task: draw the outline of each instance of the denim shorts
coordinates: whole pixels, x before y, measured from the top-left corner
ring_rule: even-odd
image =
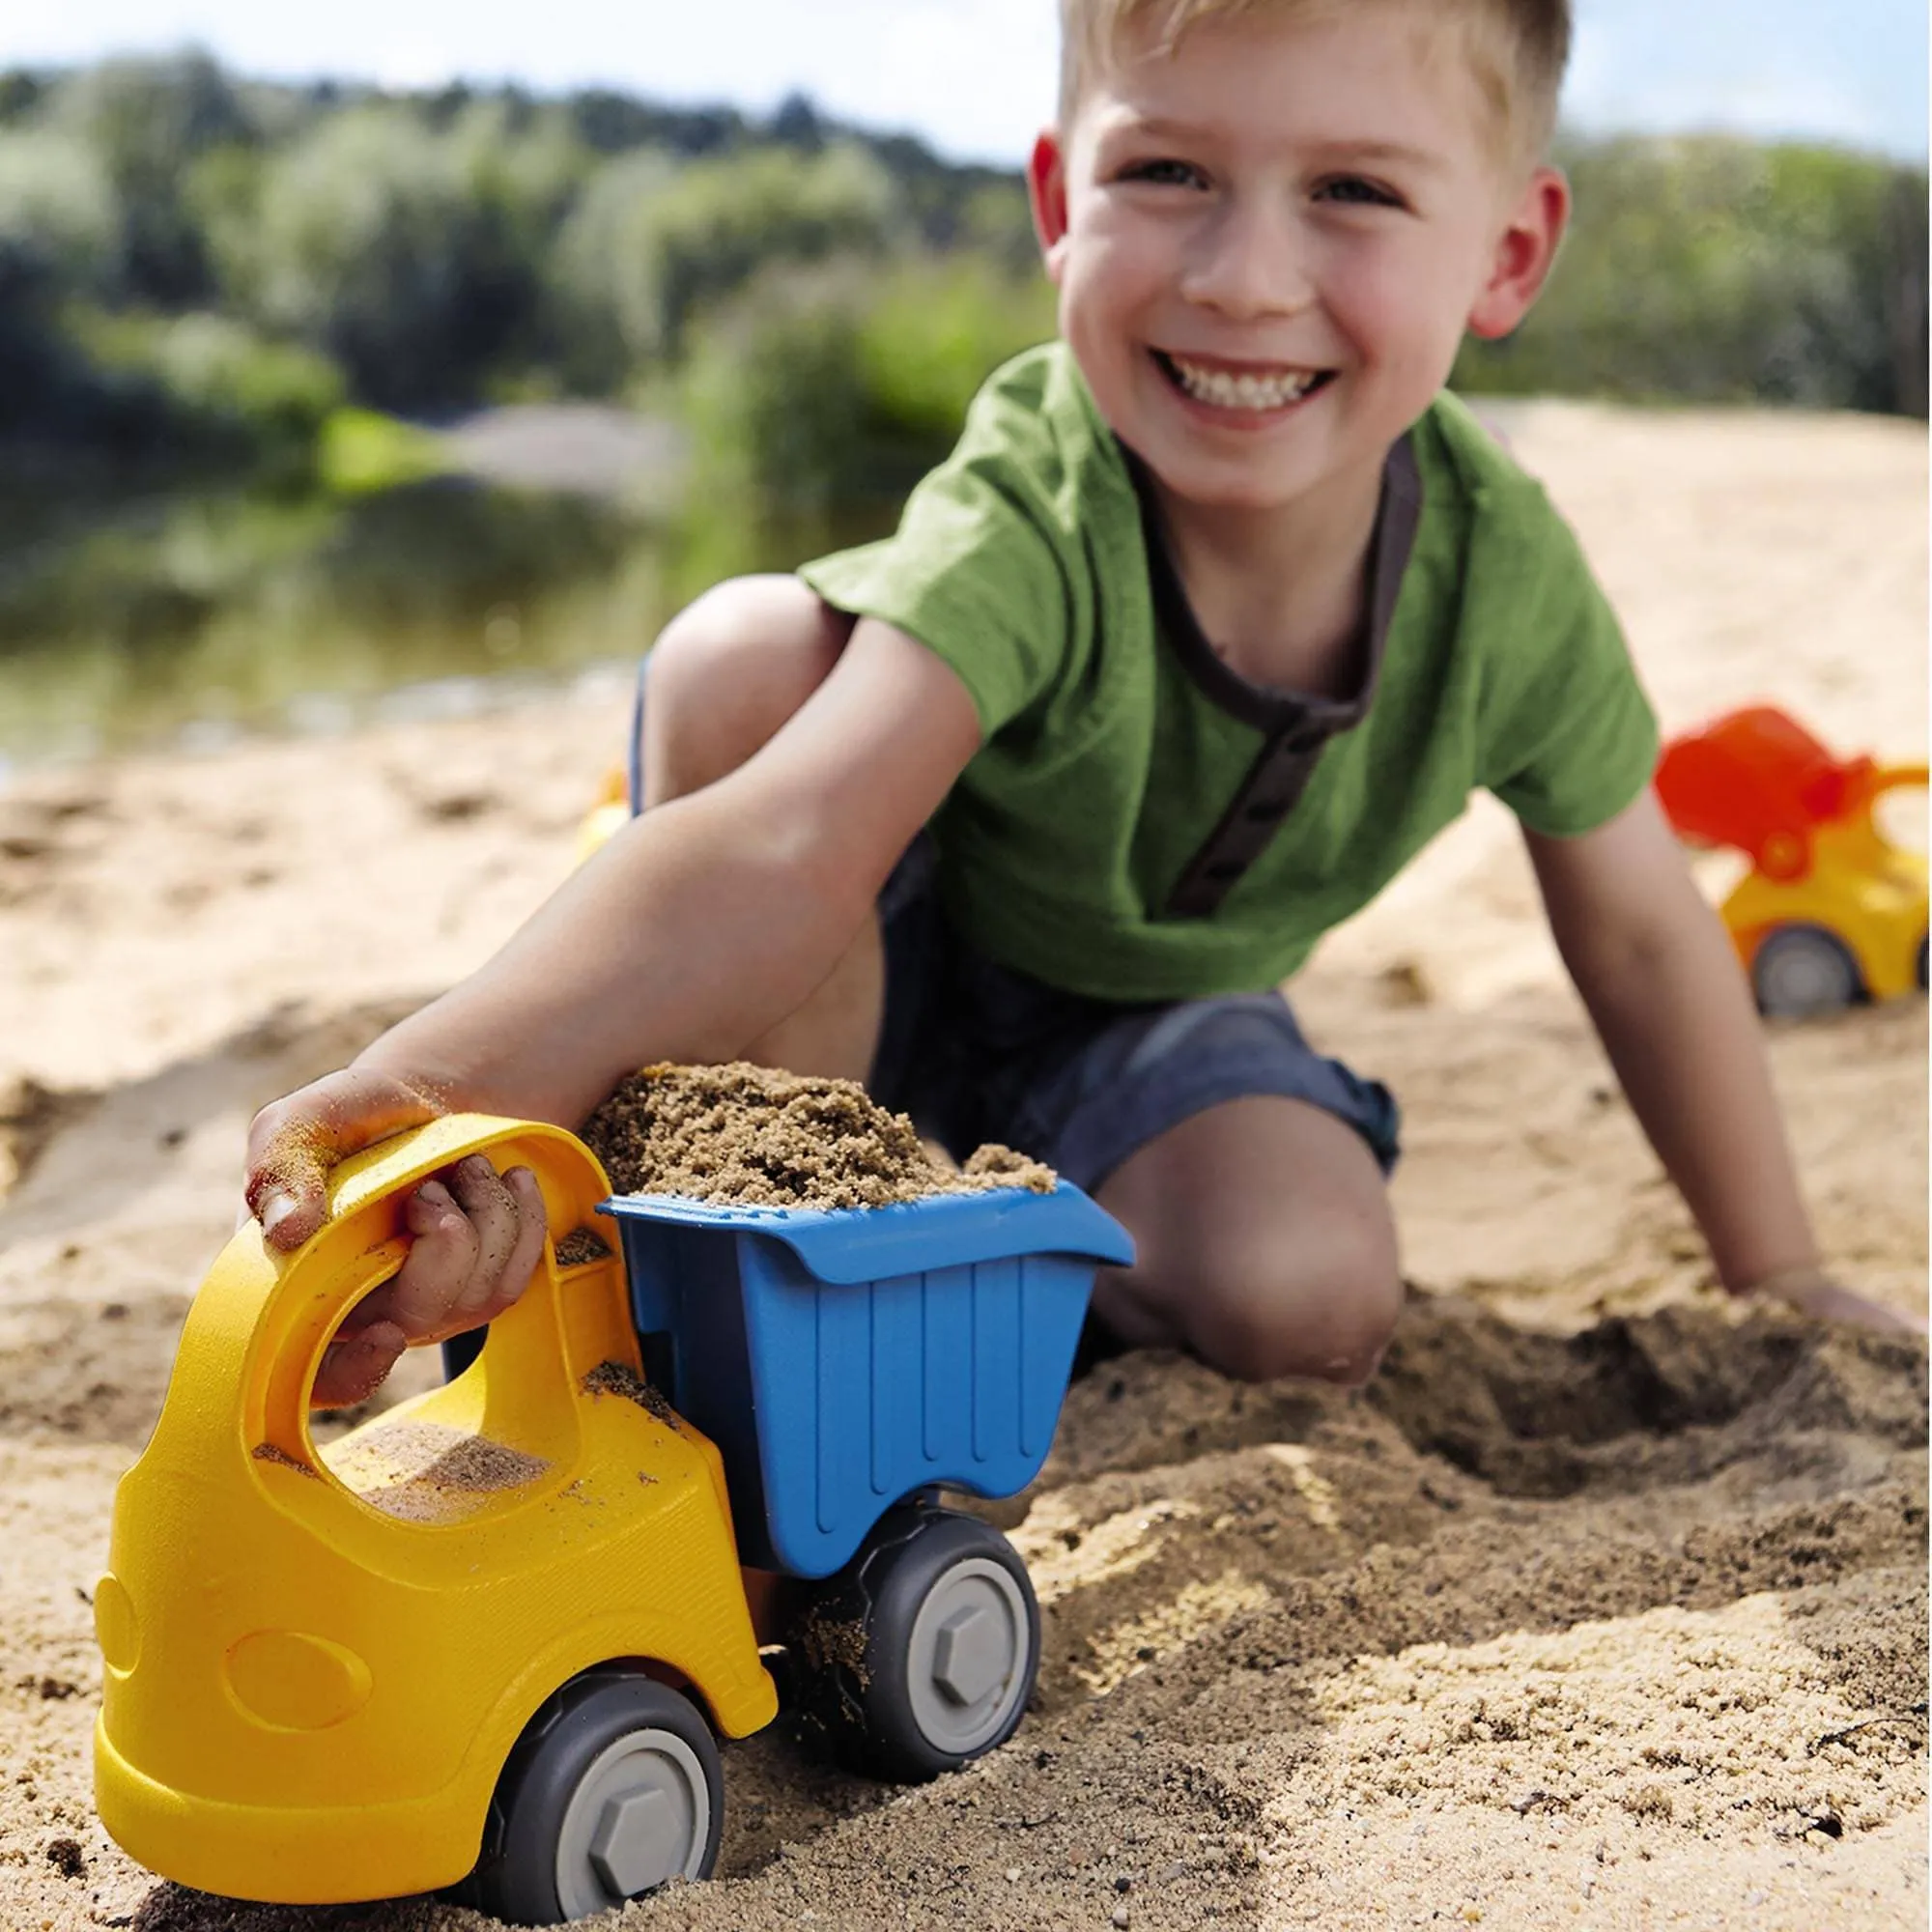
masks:
[[[923,833],[903,855],[878,898],[886,965],[885,1013],[867,1090],[960,1159],[991,1141],[1043,1161],[1090,1193],[1130,1155],[1174,1125],[1225,1100],[1274,1094],[1316,1105],[1360,1133],[1386,1177],[1399,1159],[1400,1110],[1388,1089],[1310,1047],[1285,1000],[1277,991],[1127,1005],[1065,993],[985,958],[949,925],[937,902],[937,848]],[[641,664],[637,678],[628,776],[631,810],[642,810],[641,732],[646,678]]]
[[[887,959],[885,1011],[869,1089],[882,1103],[911,1115],[922,1131],[960,1158],[984,1142],[999,1142],[1043,1161],[1089,1192],[1140,1148],[1186,1119],[1223,1101],[1253,1095],[1280,1095],[1313,1104],[1355,1129],[1387,1175],[1399,1156],[1399,1111],[1389,1090],[1311,1048],[1282,995],[1272,991],[1173,1002],[1122,1004],[1063,992],[983,957],[947,923],[934,889],[937,853],[923,835],[903,857],[878,902]]]

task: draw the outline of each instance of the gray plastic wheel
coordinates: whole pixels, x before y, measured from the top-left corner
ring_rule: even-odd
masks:
[[[639,1671],[607,1667],[573,1680],[543,1707],[520,1739],[498,1781],[484,1856],[457,1897],[510,1923],[544,1925],[603,1914],[679,1877],[694,1881],[708,1877],[715,1863],[723,1820],[722,1769],[709,1726],[687,1698]]]
[[[1855,962],[1842,942],[1821,926],[1795,923],[1775,928],[1757,945],[1750,974],[1759,1011],[1774,1017],[1800,1017],[1841,1009],[1861,1000],[1864,989]]]
[[[587,1917],[662,1887],[673,1878],[699,1879],[711,1822],[712,1804],[703,1768],[689,1742],[669,1729],[650,1728],[633,1731],[610,1746],[584,1770],[563,1812],[554,1854],[554,1881],[560,1908],[569,1919]]]
[[[941,1571],[917,1610],[908,1641],[904,1687],[912,1719],[933,1749],[964,1761],[978,1754],[1010,1731],[1031,1689],[1032,1633],[1030,1595],[1008,1567],[986,1556],[965,1556]]]
[[[977,1519],[917,1503],[888,1513],[850,1566],[811,1595],[790,1641],[802,1717],[848,1764],[876,1776],[911,1781],[957,1768],[1004,1743],[1022,1718],[1037,1676],[1039,1645],[1038,1610],[1023,1562],[1002,1535]]]

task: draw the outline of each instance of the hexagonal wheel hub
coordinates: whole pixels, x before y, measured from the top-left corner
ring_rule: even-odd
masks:
[[[941,1628],[935,1638],[932,1674],[935,1684],[956,1704],[964,1708],[977,1703],[999,1684],[1010,1662],[1010,1641],[1002,1619],[986,1606],[971,1605],[955,1611]]]
[[[907,1658],[911,1715],[927,1741],[936,1748],[971,1756],[1007,1730],[1031,1680],[1031,1638],[1027,1601],[1021,1586],[1001,1564],[974,1555],[955,1564],[937,1578],[914,1619]]]
[[[589,1847],[590,1861],[605,1884],[619,1897],[629,1897],[665,1883],[680,1869],[677,1824],[670,1800],[662,1789],[639,1789],[606,1801]]]
[[[689,1745],[668,1730],[648,1726],[618,1739],[590,1763],[571,1798],[558,1832],[555,1867],[558,1900],[568,1918],[587,1917],[681,1875],[692,1876],[701,1858],[710,1828],[711,1803],[702,1768]]]

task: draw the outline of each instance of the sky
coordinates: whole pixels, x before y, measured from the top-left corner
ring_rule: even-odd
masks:
[[[261,0],[64,0],[61,6],[0,5],[0,66],[77,64],[111,54],[202,47],[235,70],[266,78],[360,78],[399,87],[514,80],[542,93],[603,84],[668,102],[727,102],[758,115],[801,90],[827,112],[876,129],[915,131],[950,157],[1017,165],[1051,107],[1055,58],[1055,0],[546,0],[539,6],[480,5],[474,0],[327,0],[322,5],[263,5]],[[1821,139],[1922,160],[1927,144],[1927,18],[1924,0],[1577,0],[1577,37],[1565,108],[1570,125],[1582,131],[1726,129],[1755,136]]]

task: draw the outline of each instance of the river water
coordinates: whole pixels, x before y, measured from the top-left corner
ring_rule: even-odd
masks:
[[[213,748],[243,733],[337,731],[384,716],[477,708],[537,683],[558,683],[596,666],[634,663],[670,613],[715,578],[748,568],[784,568],[833,542],[832,532],[754,530],[741,516],[642,513],[605,497],[447,479],[355,498],[239,488],[74,493],[0,481],[0,778],[30,765],[150,750]],[[843,531],[845,541],[881,527],[876,516]]]

